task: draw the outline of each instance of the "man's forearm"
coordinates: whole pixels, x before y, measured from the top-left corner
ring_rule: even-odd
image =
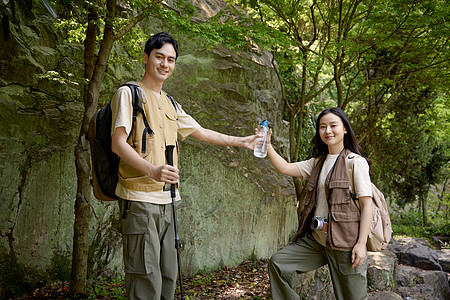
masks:
[[[196,138],[202,141],[218,145],[223,145],[243,147],[248,147],[248,137],[239,137],[223,134],[209,129],[201,128],[191,134]]]
[[[128,143],[121,141],[113,141],[112,148],[113,152],[117,154],[125,163],[129,165],[135,169],[152,178],[154,178],[155,171],[153,170],[157,167],[148,162],[144,159],[135,151],[130,147]]]
[[[164,182],[173,184],[178,182],[179,176],[177,167],[168,165],[156,166],[147,161],[138,154],[127,142],[127,135],[125,131],[124,127],[120,127],[116,129],[116,132],[112,136],[112,151],[118,155],[123,161],[135,169],[141,172],[151,178],[155,180],[160,182]]]

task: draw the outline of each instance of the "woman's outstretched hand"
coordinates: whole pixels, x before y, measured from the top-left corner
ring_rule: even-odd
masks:
[[[270,142],[271,140],[272,130],[270,127],[267,135],[267,145],[268,145],[272,144]],[[257,137],[255,143],[256,143],[259,138],[262,138],[262,134],[259,130],[259,128],[255,128],[255,134]]]

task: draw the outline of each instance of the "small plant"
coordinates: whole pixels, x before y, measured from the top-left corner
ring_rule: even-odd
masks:
[[[440,240],[438,241],[439,243],[439,247],[442,249],[450,249],[450,243],[445,241]]]
[[[89,299],[101,299],[105,298],[112,299],[127,299],[125,291],[124,284],[123,280],[119,279],[115,279],[110,281],[106,280],[92,280],[88,282],[86,289],[88,296],[89,294]]]

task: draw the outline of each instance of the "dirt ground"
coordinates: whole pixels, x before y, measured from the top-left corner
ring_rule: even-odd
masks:
[[[238,266],[231,268],[225,267],[221,270],[216,271],[208,274],[197,275],[183,280],[183,287],[185,300],[210,299],[270,299],[269,284],[269,278],[267,268],[267,261],[263,260],[256,260],[254,261],[244,261]],[[69,286],[69,282],[55,282],[50,285],[36,290],[28,295],[17,299],[23,300],[38,299],[70,299]],[[109,283],[99,287],[96,285],[97,291],[90,292],[86,295],[85,299],[126,299],[123,286],[113,283]],[[181,299],[179,285],[177,285],[176,299]]]

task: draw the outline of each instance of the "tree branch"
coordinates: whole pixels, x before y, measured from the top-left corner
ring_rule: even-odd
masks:
[[[137,16],[131,19],[131,21],[115,34],[114,39],[114,40],[118,40],[131,30],[135,25],[141,21],[146,17],[147,13],[151,6],[158,4],[158,3],[163,5],[177,12],[181,16],[180,12],[179,12],[167,5],[164,1],[160,0],[153,0],[152,2],[148,4],[145,8],[142,9],[143,12]]]
[[[282,81],[282,78],[280,74],[277,66],[275,62],[275,55],[276,53],[274,49],[272,52],[272,56],[271,63],[274,69],[281,87],[282,99],[284,101],[286,105],[289,110],[292,110],[291,106],[288,101],[286,97],[284,85]]]

